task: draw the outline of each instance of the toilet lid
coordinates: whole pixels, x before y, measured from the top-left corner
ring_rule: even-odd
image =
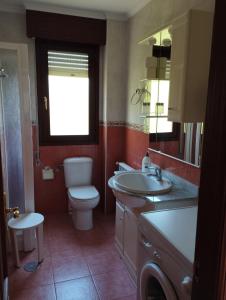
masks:
[[[84,200],[90,200],[99,197],[99,193],[98,192],[94,186],[81,186],[79,187],[70,187],[68,190],[70,197],[75,199]]]

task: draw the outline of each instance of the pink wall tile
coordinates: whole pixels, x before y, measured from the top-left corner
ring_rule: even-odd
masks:
[[[92,157],[94,162],[93,169],[93,183],[97,188],[101,194],[100,205],[103,209],[105,200],[107,204],[107,211],[113,211],[115,208],[115,200],[111,191],[107,185],[107,181],[112,175],[116,167],[116,162],[124,160],[125,127],[121,126],[100,126],[99,131],[99,145],[86,145],[64,146],[40,146],[40,155],[41,165],[37,166],[34,161],[35,189],[35,205],[38,212],[48,213],[67,212],[67,195],[64,180],[63,168],[58,168],[58,166],[62,165],[64,159],[68,157],[79,156],[87,156]],[[45,181],[42,178],[42,170],[44,166],[49,166],[55,170],[55,180]],[[36,150],[36,127],[33,125],[33,139],[34,153]]]
[[[93,183],[97,188],[100,192],[102,201],[102,193],[103,195],[102,186],[102,150],[101,143],[98,145],[86,145],[78,146],[80,145],[68,146],[40,146],[40,153],[41,165],[37,166],[34,162],[35,188],[35,202],[36,210],[40,212],[47,213],[67,212],[67,195],[65,186],[64,181],[64,175],[62,167],[58,168],[62,164],[64,159],[68,157],[79,156],[88,156],[93,158]],[[55,180],[44,181],[42,178],[42,168],[45,166],[49,166],[55,170]],[[36,131],[33,129],[33,133]],[[101,135],[101,129],[100,131],[100,137]]]
[[[112,212],[115,208],[115,200],[111,190],[108,187],[107,183],[116,168],[116,161],[124,161],[136,169],[141,168],[141,161],[149,146],[149,135],[137,130],[123,126],[100,126],[99,135],[99,145],[55,146],[40,146],[40,156],[42,164],[38,166],[34,163],[35,187],[35,200],[36,210],[43,213],[67,212],[67,195],[64,180],[63,168],[58,169],[58,165],[62,165],[64,158],[75,156],[87,156],[92,157],[94,161],[93,170],[93,183],[100,192],[101,197],[100,204],[102,208],[106,207],[106,212]],[[199,185],[200,169],[195,167],[157,153],[151,152],[151,157],[154,163],[160,165],[163,169],[167,169],[184,178]],[[42,167],[49,166],[55,170],[55,179],[50,181],[44,181],[42,178]],[[36,129],[33,125],[33,137],[34,153],[36,150]]]
[[[149,146],[149,135],[127,127],[125,136],[126,138],[125,161],[130,165],[137,169],[141,167],[142,159],[147,150]],[[187,180],[195,184],[199,185],[200,173],[200,168],[190,165],[169,157],[160,154],[152,151],[150,151],[151,160],[162,168],[170,171],[177,175],[182,177]],[[174,148],[176,145],[170,145]]]
[[[147,150],[149,146],[149,135],[137,130],[129,128],[126,128],[125,139],[125,158],[127,163],[136,169],[142,168],[141,167],[141,165],[142,159],[147,151]]]

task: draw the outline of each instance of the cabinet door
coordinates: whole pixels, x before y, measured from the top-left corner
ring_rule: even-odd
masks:
[[[177,19],[172,25],[171,65],[170,84],[168,120],[170,121],[187,123],[192,122],[204,122],[205,110],[207,94],[209,71],[209,65],[211,48],[212,18],[213,18],[211,13],[197,10],[191,10],[189,13]]]
[[[137,269],[137,251],[138,233],[137,226],[136,217],[130,210],[126,209],[125,211],[124,218],[124,255],[127,259],[134,270],[135,272]]]
[[[203,122],[205,118],[205,112],[207,96],[208,85],[209,71],[210,55],[211,51],[212,31],[212,17],[211,13],[202,11],[190,11],[189,28],[189,42],[187,46],[188,50],[186,74],[187,78],[186,83],[186,89],[183,122]]]
[[[115,241],[120,250],[123,251],[123,247],[124,229],[124,208],[117,200],[116,202],[116,214],[115,231]]]
[[[187,17],[183,17],[176,23],[172,25],[172,37],[171,60],[171,64],[170,87],[169,99],[168,116],[168,121],[180,122],[182,118],[183,112],[184,101],[185,85],[185,79],[187,55],[187,50],[188,28],[188,21]]]

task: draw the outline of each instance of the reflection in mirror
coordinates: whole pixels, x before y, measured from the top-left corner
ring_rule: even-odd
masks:
[[[148,91],[142,105],[141,115],[144,119],[144,130],[149,133],[151,148],[195,165],[200,165],[203,134],[203,124],[205,113],[205,109],[208,81],[209,65],[211,45],[212,22],[213,14],[208,12],[199,10],[190,10],[184,15],[173,21],[171,25],[154,34],[140,43],[150,47],[151,56],[147,57],[145,62],[146,72],[146,77],[143,81],[144,85],[144,89]]]
[[[146,126],[148,130],[151,135],[151,140],[155,142],[158,134],[158,140],[162,138],[169,140],[174,138],[175,132],[178,126],[169,121],[168,120],[169,89],[170,85],[170,71],[171,39],[170,27],[167,27],[150,37],[146,42],[150,47],[152,56],[146,58],[146,77],[143,81],[145,86],[145,88],[148,92],[145,100],[142,104],[142,116],[148,119],[146,122]]]
[[[150,140],[150,148],[154,150],[163,152],[164,153],[177,158],[198,166],[200,165],[202,145],[203,139],[203,123],[184,123],[179,125],[176,131],[177,133],[174,139],[161,141],[161,138],[158,137],[158,134],[155,135],[155,140]]]

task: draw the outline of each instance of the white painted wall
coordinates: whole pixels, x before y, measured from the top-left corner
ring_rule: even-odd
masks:
[[[100,95],[100,119],[104,121],[126,121],[130,123],[142,124],[142,120],[139,118],[140,110],[140,106],[131,105],[130,101],[131,97],[137,88],[142,86],[140,79],[144,77],[145,67],[145,59],[150,51],[148,47],[138,45],[138,42],[149,36],[154,32],[167,25],[175,18],[192,8],[203,9],[213,11],[215,0],[166,0],[162,1],[156,0],[152,0],[141,10],[127,21],[119,21],[107,20],[107,42],[106,46],[102,48],[103,57],[102,58],[103,84]],[[31,90],[32,120],[36,120],[36,86],[35,63],[34,40],[26,38],[26,20],[24,14],[0,12],[0,41],[20,43],[24,43],[28,44],[29,54],[29,67]]]
[[[102,90],[100,93],[100,119],[107,121],[125,121],[126,85],[127,81],[126,74],[126,53],[127,49],[126,34],[126,21],[119,21],[107,20],[107,42],[106,47],[102,47],[103,58],[102,61],[103,74],[104,78],[103,79],[104,85],[100,87],[104,89],[104,100]],[[20,13],[14,13],[0,12],[0,41],[6,42],[25,43],[28,45],[29,53],[29,70],[31,94],[31,117],[34,122],[36,119],[36,79],[35,56],[35,45],[34,40],[26,37],[26,19],[24,14]]]

